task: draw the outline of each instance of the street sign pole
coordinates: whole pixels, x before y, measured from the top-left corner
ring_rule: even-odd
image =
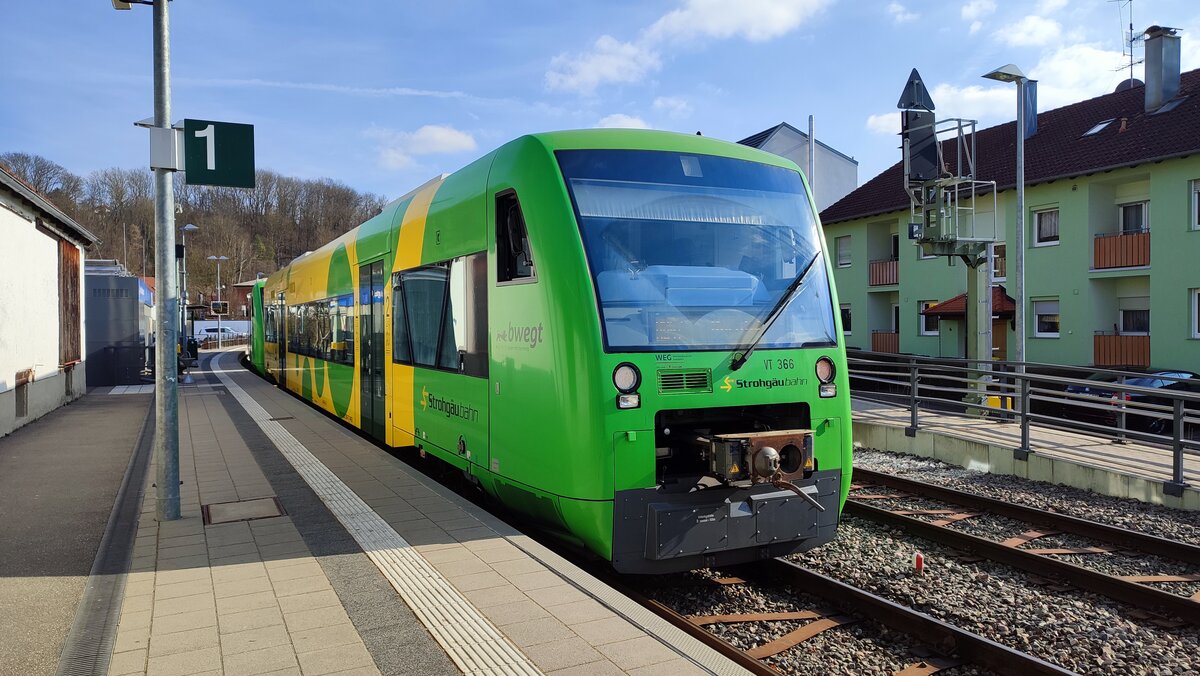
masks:
[[[155,270],[157,301],[155,305],[156,330],[155,367],[155,414],[154,459],[156,464],[157,518],[161,521],[180,519],[177,356],[178,297],[175,270],[175,240],[173,180],[171,169],[154,168],[155,200]],[[153,0],[154,127],[170,130],[170,70],[168,0]]]

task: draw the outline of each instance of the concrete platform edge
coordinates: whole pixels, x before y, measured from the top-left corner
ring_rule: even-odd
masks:
[[[145,488],[154,436],[154,400],[152,397],[115,500],[71,629],[64,643],[56,672],[58,676],[81,673],[107,673],[115,641]]]

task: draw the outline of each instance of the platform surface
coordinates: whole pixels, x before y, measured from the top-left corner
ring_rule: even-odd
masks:
[[[125,471],[147,415],[150,395],[118,397],[86,396],[54,411],[0,439],[0,637],[0,674],[53,674],[73,621]]]
[[[240,367],[235,353],[226,351],[206,361],[193,386],[180,390],[182,520],[156,522],[152,465],[109,670],[111,675],[204,673],[403,674],[476,673],[646,674],[743,673],[735,665],[533,541],[293,396]],[[286,514],[206,525],[211,505],[226,505],[217,513],[238,514],[230,503],[275,497]]]

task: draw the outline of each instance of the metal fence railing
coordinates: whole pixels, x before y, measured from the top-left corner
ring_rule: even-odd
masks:
[[[1200,456],[1200,391],[1191,388],[1200,381],[1150,376],[1158,386],[1145,386],[1146,373],[1032,363],[1022,364],[999,361],[986,362],[849,350],[848,361],[851,390],[856,397],[908,407],[911,421],[905,432],[912,437],[920,427],[920,409],[950,414],[985,416],[1009,420],[1020,424],[1020,443],[1015,456],[1024,460],[1030,452],[1030,428],[1032,424],[1169,448],[1172,453],[1172,480],[1165,483],[1165,493],[1179,496],[1184,486],[1183,455]]]

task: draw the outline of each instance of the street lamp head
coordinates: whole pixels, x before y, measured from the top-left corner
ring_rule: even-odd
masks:
[[[1026,79],[1026,75],[1014,64],[1007,64],[988,73],[982,76],[983,78],[1009,83],[1022,81]]]
[[[180,227],[180,230],[187,232],[191,232],[199,230],[199,227],[193,224],[189,223]]]
[[[226,256],[219,256],[211,255],[207,257],[207,260],[214,261],[223,261],[230,259]]]

